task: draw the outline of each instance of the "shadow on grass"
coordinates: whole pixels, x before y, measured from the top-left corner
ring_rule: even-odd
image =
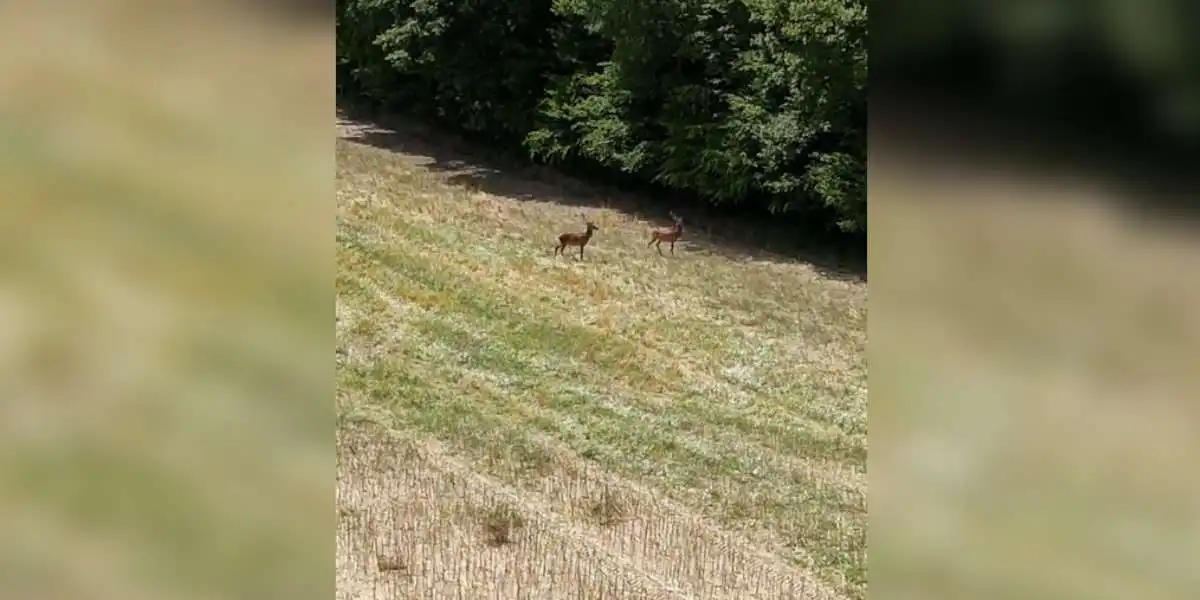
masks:
[[[823,276],[846,281],[867,282],[865,237],[837,236],[808,230],[793,223],[782,223],[765,215],[749,214],[683,201],[673,203],[648,195],[619,190],[615,186],[583,181],[464,139],[461,136],[398,116],[385,116],[342,104],[337,109],[338,133],[341,138],[403,154],[412,163],[444,175],[447,182],[467,189],[518,200],[535,200],[588,209],[613,209],[660,226],[670,225],[669,212],[674,211],[685,220],[685,240],[676,246],[676,254],[698,253],[719,255],[737,261],[804,262],[813,265]]]

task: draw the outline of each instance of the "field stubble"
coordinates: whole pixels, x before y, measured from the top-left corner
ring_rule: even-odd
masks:
[[[338,139],[337,367],[339,380],[338,598],[865,598],[866,444],[865,283],[824,278],[803,264],[768,256],[731,257],[703,250],[704,239],[688,236],[673,258],[644,248],[651,224],[611,209],[584,209],[601,228],[583,260],[551,256],[556,235],[581,225],[578,206],[515,199],[457,188],[421,164],[424,159]]]

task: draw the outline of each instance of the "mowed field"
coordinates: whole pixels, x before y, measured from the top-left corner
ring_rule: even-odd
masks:
[[[417,153],[389,150],[353,141],[355,127],[339,123],[337,188],[338,598],[728,598],[866,598],[866,282],[825,277],[804,262],[725,251],[700,234],[687,232],[673,257],[646,247],[650,229],[667,222],[647,221],[614,209],[581,207],[531,181],[524,196],[489,194],[483,186],[456,186],[454,173]],[[552,255],[558,233],[582,229],[581,211],[600,227],[583,257]]]

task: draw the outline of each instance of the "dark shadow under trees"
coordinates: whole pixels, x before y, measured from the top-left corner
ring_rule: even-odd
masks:
[[[687,222],[689,243],[678,248],[685,251],[721,255],[736,260],[798,261],[808,263],[825,276],[845,280],[867,282],[866,235],[829,231],[825,225],[809,226],[795,215],[771,215],[760,209],[714,206],[689,198],[670,198],[658,191],[602,180],[593,173],[572,173],[538,164],[517,154],[465,138],[460,134],[399,115],[385,115],[342,101],[337,110],[342,138],[403,154],[421,166],[444,175],[446,182],[471,190],[523,201],[538,200],[579,207],[614,209],[640,219],[669,224],[669,213],[675,211]]]

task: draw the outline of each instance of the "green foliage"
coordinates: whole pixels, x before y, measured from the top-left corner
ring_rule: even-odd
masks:
[[[429,118],[496,141],[517,144],[537,160],[587,166],[714,204],[743,205],[818,218],[849,232],[866,229],[866,0],[406,0],[339,0],[337,11],[339,89],[353,92],[385,108]]]

